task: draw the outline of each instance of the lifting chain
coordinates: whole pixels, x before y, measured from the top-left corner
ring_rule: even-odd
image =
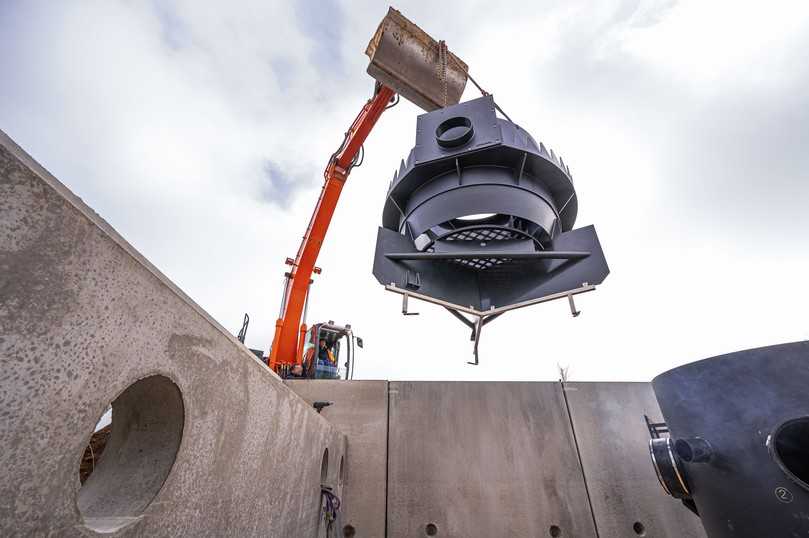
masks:
[[[447,61],[448,52],[446,44],[444,40],[440,40],[438,45],[439,49],[439,59],[440,77],[443,84],[443,107],[446,107],[448,103],[448,92],[447,69],[448,59]]]
[[[439,43],[439,62],[443,70],[442,74],[442,78],[444,86],[444,107],[447,103],[447,81],[446,77],[447,67],[447,59],[449,55],[445,42],[442,39]],[[482,88],[469,73],[468,68],[464,67],[458,59],[453,55],[451,58],[458,68],[464,72],[468,78],[483,96],[488,96],[491,94]],[[494,102],[495,107],[510,123],[514,123],[508,115]]]

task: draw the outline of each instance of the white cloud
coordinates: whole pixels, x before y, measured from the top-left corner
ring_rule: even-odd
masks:
[[[777,2],[766,5],[744,2],[720,1],[707,2],[689,1],[675,4],[657,24],[640,27],[629,26],[621,32],[622,49],[640,59],[647,65],[678,78],[677,82],[703,94],[714,95],[753,88],[770,88],[777,91],[791,75],[795,60],[803,54],[801,47],[802,35],[807,29],[809,6],[806,2]]]

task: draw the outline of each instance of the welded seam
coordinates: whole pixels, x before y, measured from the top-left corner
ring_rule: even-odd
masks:
[[[574,442],[578,462],[582,477],[588,504],[593,522],[596,538],[600,538],[600,536],[590,493],[585,473],[578,440],[576,434],[569,403],[566,392],[565,383],[560,381],[561,388],[566,410],[568,417]]]

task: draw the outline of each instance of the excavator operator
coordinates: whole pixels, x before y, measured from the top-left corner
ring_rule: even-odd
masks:
[[[319,347],[315,369],[315,377],[321,379],[337,379],[339,375],[338,371],[337,360],[333,352],[325,339],[320,339],[319,343]]]

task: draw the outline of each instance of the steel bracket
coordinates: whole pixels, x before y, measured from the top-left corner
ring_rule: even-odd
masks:
[[[463,306],[398,287],[393,283],[385,286],[385,290],[402,295],[402,315],[418,315],[418,313],[408,311],[409,298],[412,298],[441,306],[472,330],[471,339],[474,343],[473,351],[474,357],[474,362],[470,361],[466,364],[479,365],[479,348],[480,336],[483,326],[507,312],[526,307],[559,299],[567,298],[573,317],[577,317],[582,312],[576,309],[573,297],[579,294],[594,291],[596,286],[585,282],[578,288],[524,301],[498,308],[493,306],[488,310],[478,310],[471,306]],[[464,314],[472,316],[474,321],[467,318]]]

